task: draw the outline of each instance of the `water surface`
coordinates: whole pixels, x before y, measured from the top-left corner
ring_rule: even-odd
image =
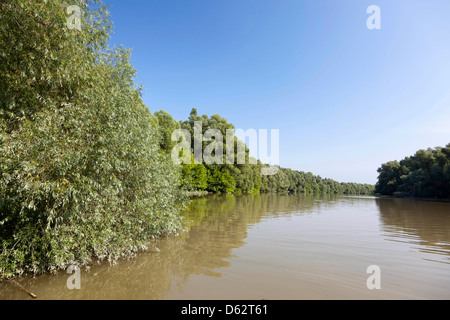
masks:
[[[159,249],[140,254],[134,259],[120,262],[113,266],[106,264],[92,266],[89,271],[81,270],[81,290],[69,290],[65,284],[69,275],[62,272],[55,276],[23,277],[17,280],[41,299],[450,299],[450,203],[366,197],[295,195],[211,196],[195,199],[184,216],[192,222],[189,231],[179,236],[162,239],[156,245]],[[0,283],[0,299],[30,299],[27,295],[9,283]],[[372,265],[380,266],[381,273],[381,290],[368,290],[366,283],[368,277],[367,268]]]

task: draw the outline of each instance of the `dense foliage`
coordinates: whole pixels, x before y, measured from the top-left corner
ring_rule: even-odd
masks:
[[[450,143],[443,147],[437,147],[433,149],[419,150],[412,156],[407,157],[400,161],[390,161],[383,164],[378,170],[379,174],[375,192],[386,195],[443,198],[450,198]]]
[[[279,168],[278,173],[274,175],[261,175],[261,168],[266,166],[258,161],[254,164],[250,164],[249,150],[244,143],[235,137],[234,158],[234,164],[195,164],[192,157],[191,163],[182,165],[183,186],[191,190],[207,191],[215,193],[244,193],[267,192],[278,192],[282,193],[291,192],[337,194],[373,194],[374,186],[369,184],[349,183],[342,183],[329,179],[314,175],[310,172],[306,173],[285,168]],[[195,107],[191,112],[188,120],[177,122],[165,111],[154,112],[156,116],[160,119],[159,123],[163,125],[160,129],[165,137],[161,144],[162,149],[169,153],[176,143],[169,138],[172,128],[184,128],[190,133],[191,141],[191,153],[194,153],[194,123],[199,120],[202,124],[202,135],[207,130],[213,128],[219,130],[226,141],[226,129],[234,129],[234,125],[230,123],[224,118],[217,114],[210,117],[206,115],[199,116]],[[245,153],[245,164],[237,164],[238,143],[244,145]],[[205,141],[202,145],[203,152],[208,145]],[[224,151],[224,162],[225,163],[225,147]]]
[[[132,256],[138,251],[146,248],[150,240],[164,233],[175,232],[182,226],[178,212],[184,198],[179,185],[179,171],[168,156],[160,151],[158,127],[148,108],[142,102],[139,89],[134,82],[134,71],[129,62],[129,51],[122,48],[109,49],[107,43],[111,26],[105,7],[100,1],[82,1],[82,30],[69,29],[66,24],[68,16],[63,0],[32,1],[26,0],[9,0],[0,2],[0,279],[25,272],[37,273],[65,268],[71,264],[85,265],[92,261],[106,259],[110,261]]]
[[[323,178],[310,172],[297,171],[286,168],[280,168],[279,172],[275,175],[262,176],[261,191],[264,192],[291,192],[312,193],[335,194],[371,195],[374,191],[374,186],[369,184],[365,184],[349,182],[340,182],[327,178]]]

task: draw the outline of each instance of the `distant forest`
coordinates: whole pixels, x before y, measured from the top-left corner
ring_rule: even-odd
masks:
[[[431,198],[450,198],[450,143],[443,147],[429,148],[426,150],[419,150],[412,156],[407,157],[400,161],[390,161],[383,164],[378,170],[379,175],[375,192],[382,195],[422,197]]]
[[[261,169],[266,165],[257,160],[257,164],[249,164],[249,150],[245,145],[246,164],[194,164],[193,160],[191,164],[182,164],[182,186],[191,191],[206,191],[216,193],[244,193],[267,192],[291,193],[295,192],[306,193],[347,194],[373,194],[375,186],[367,184],[337,182],[331,179],[321,177],[310,172],[297,171],[280,167],[276,175],[261,175]],[[194,123],[201,120],[203,133],[210,128],[218,129],[225,138],[227,129],[234,129],[234,125],[216,113],[209,117],[205,114],[199,117],[197,110],[193,108],[187,121],[177,121],[168,113],[162,110],[154,112],[154,116],[157,120],[161,137],[160,147],[166,154],[170,154],[173,148],[179,142],[171,140],[172,132],[177,129],[186,129],[194,139]],[[235,137],[235,154],[237,149],[237,144],[244,144]],[[203,150],[208,146],[203,145]],[[191,146],[195,145],[192,140]]]

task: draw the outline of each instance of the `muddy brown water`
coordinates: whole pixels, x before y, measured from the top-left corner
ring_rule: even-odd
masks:
[[[183,213],[190,222],[189,231],[179,236],[160,239],[156,245],[159,250],[141,253],[136,258],[120,262],[112,266],[106,263],[92,266],[89,271],[82,268],[80,272],[80,289],[67,289],[68,274],[62,271],[56,275],[26,276],[16,280],[41,299],[428,299],[450,299],[450,203],[400,199],[348,196],[280,195],[265,194],[241,196],[210,196],[194,199],[188,211]],[[0,286],[0,299],[32,299],[11,283],[3,282]],[[368,289],[367,280],[373,275],[366,270],[373,265],[379,266],[379,289]]]

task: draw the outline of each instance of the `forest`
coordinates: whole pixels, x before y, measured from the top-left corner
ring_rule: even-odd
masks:
[[[148,247],[150,241],[163,235],[175,234],[184,230],[185,226],[179,212],[185,207],[190,191],[206,191],[216,193],[292,192],[350,194],[371,194],[374,186],[351,183],[341,183],[308,173],[281,168],[275,176],[261,176],[260,170],[264,163],[223,165],[191,164],[175,165],[169,155],[175,143],[170,136],[177,127],[192,131],[194,121],[202,121],[204,130],[215,127],[223,132],[234,126],[219,115],[201,116],[193,109],[187,121],[176,121],[163,110],[152,113],[142,100],[142,88],[135,81],[135,71],[130,61],[130,50],[122,47],[110,48],[109,42],[112,26],[106,6],[99,0],[82,2],[82,30],[68,28],[66,11],[62,0],[47,0],[43,6],[40,1],[17,0],[0,2],[0,280],[25,273],[55,272],[73,265],[84,266],[94,262],[106,260],[112,263],[122,258],[130,258]]]
[[[261,175],[261,168],[268,165],[262,163],[258,160],[255,164],[250,164],[249,149],[243,142],[234,137],[235,141],[234,154],[234,159],[237,159],[238,144],[243,144],[245,151],[245,164],[237,164],[237,160],[232,164],[194,164],[193,158],[190,164],[182,164],[182,178],[181,185],[188,191],[206,191],[214,193],[234,193],[239,194],[244,193],[267,192],[292,193],[296,192],[305,193],[344,194],[361,194],[368,195],[374,193],[374,186],[369,184],[351,183],[338,182],[334,180],[317,176],[310,172],[298,171],[280,167],[276,175]],[[154,112],[161,135],[160,148],[168,155],[177,143],[171,139],[171,135],[174,130],[181,128],[190,132],[191,139],[194,140],[194,125],[195,121],[201,121],[203,133],[210,128],[218,129],[225,138],[227,129],[235,129],[234,125],[218,114],[213,115],[209,117],[205,114],[199,116],[197,110],[193,108],[188,119],[183,121],[177,121],[169,114],[163,110]],[[208,144],[202,146],[204,151]],[[191,141],[191,147],[195,143]]]
[[[379,174],[375,192],[382,195],[409,197],[432,198],[444,199],[450,197],[450,143],[443,147],[429,148],[425,150],[418,150],[414,155],[406,157],[400,161],[394,160],[383,164],[377,170]]]

